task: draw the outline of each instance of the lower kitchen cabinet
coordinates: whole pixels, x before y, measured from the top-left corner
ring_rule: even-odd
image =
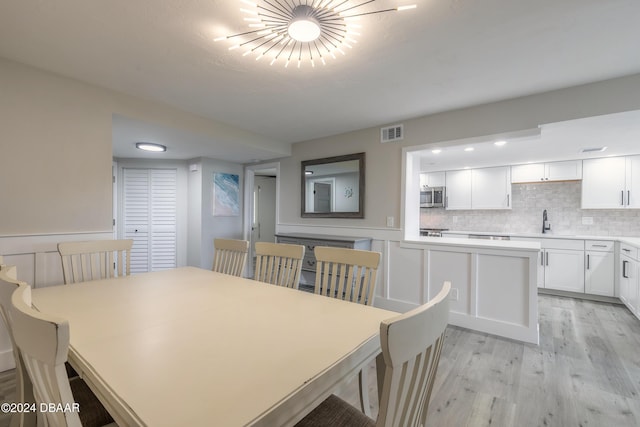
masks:
[[[614,276],[615,262],[613,248],[614,250],[614,241],[591,241],[587,240],[585,244],[585,287],[584,292],[589,294],[607,296],[613,297],[615,295]]]
[[[544,260],[544,288],[582,293],[585,292],[584,267],[584,251],[580,250],[562,249],[546,248],[543,250]]]
[[[538,269],[537,273],[538,287],[548,289],[584,293],[585,291],[585,263],[584,240],[572,239],[550,238],[534,238],[518,237],[513,240],[534,241],[539,242],[541,246],[540,257],[538,261]],[[613,283],[613,272],[610,279]]]
[[[640,270],[639,268],[640,264],[638,260],[638,249],[634,247],[621,243],[620,247],[619,262],[620,262],[619,275],[620,299],[636,316],[640,318],[640,282],[638,278]]]

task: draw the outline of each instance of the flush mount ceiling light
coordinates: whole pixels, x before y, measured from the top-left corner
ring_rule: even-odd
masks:
[[[416,4],[375,10],[368,9],[367,5],[382,1],[378,0],[362,0],[358,2],[350,0],[265,0],[253,1],[239,0],[243,5],[240,10],[247,15],[244,19],[248,24],[250,30],[217,38],[213,41],[229,40],[238,41],[229,50],[244,49],[243,57],[255,53],[257,61],[265,56],[271,57],[271,66],[280,59],[287,68],[291,61],[297,62],[298,69],[307,60],[314,68],[316,60],[326,65],[326,58],[336,59],[336,52],[345,55],[344,47],[351,49],[356,42],[355,38],[360,35],[356,30],[360,27],[351,22],[361,16],[416,8]]]
[[[503,146],[508,142],[504,140],[500,140],[495,142],[494,141],[494,145],[499,146]]]
[[[139,142],[135,144],[137,149],[154,152],[165,152],[166,150],[166,146],[160,144],[144,142]]]

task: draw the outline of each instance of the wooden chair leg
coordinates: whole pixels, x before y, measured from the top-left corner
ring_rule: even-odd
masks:
[[[367,416],[371,418],[371,412],[369,399],[368,382],[369,375],[368,374],[368,366],[360,370],[358,377],[359,383],[359,387],[360,403],[362,412]]]

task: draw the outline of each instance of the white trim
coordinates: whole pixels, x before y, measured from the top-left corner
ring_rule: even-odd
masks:
[[[275,229],[278,234],[278,230],[280,214],[280,162],[271,162],[245,166],[244,187],[244,202],[243,225],[243,238],[251,243],[251,230],[253,223],[254,208],[253,203],[253,194],[255,171],[267,169],[276,169],[276,196]],[[253,246],[251,244],[249,260],[245,268],[244,277],[253,277],[251,267],[253,256]]]

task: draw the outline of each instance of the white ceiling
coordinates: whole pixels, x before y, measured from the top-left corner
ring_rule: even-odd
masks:
[[[480,137],[454,141],[448,141],[419,151],[422,172],[449,170],[476,167],[483,167],[553,161],[582,159],[633,154],[640,154],[640,111],[627,112],[541,125],[538,129],[533,129],[510,135],[504,134],[491,137]],[[493,143],[500,140],[507,141],[505,145],[497,146]],[[440,153],[432,153],[434,148],[442,149]],[[597,148],[607,148],[603,151],[589,151]],[[474,151],[464,151],[471,146]]]
[[[18,0],[0,2],[0,56],[140,97],[155,100],[280,141],[296,142],[389,123],[442,111],[633,74],[640,72],[640,57],[638,53],[640,0],[375,0],[374,9],[416,2],[416,10],[363,17],[360,40],[346,55],[316,68],[273,65],[228,49],[229,43],[212,41],[215,36],[246,30],[238,0],[120,0],[98,1],[76,0]],[[203,141],[198,136],[182,134],[186,153],[175,152],[179,156],[205,155],[216,158],[215,142]],[[114,120],[114,150],[148,126],[123,118],[121,129]],[[242,162],[265,157],[263,153],[230,153],[228,159],[242,157]]]

